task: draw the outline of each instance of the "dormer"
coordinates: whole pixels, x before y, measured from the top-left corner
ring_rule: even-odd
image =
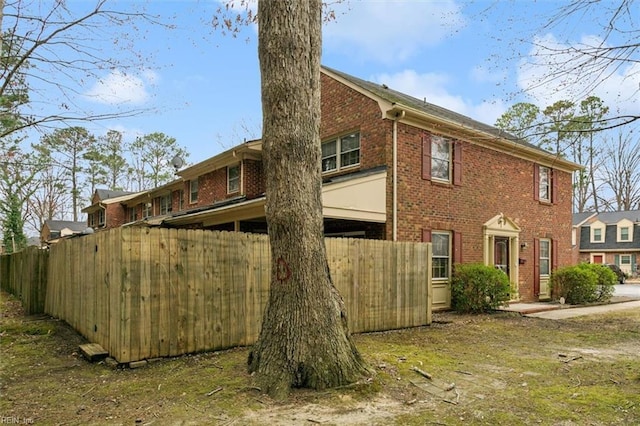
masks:
[[[625,218],[619,221],[616,225],[616,241],[620,243],[621,242],[632,242],[633,238],[634,228],[633,230],[634,223],[630,220]]]
[[[590,243],[605,243],[605,235],[606,227],[605,223],[604,223],[599,220],[596,220],[590,224]]]

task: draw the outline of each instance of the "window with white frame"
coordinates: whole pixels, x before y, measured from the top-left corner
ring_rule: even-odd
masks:
[[[619,239],[621,241],[630,241],[630,228],[628,227],[620,227],[619,230],[620,234]]]
[[[227,193],[231,194],[240,191],[240,165],[234,165],[236,166],[231,166],[227,168]]]
[[[551,256],[551,241],[548,239],[539,239],[539,246],[540,247],[539,254],[539,274],[542,276],[547,276],[550,274]]]
[[[591,242],[603,242],[603,229],[601,228],[592,228],[591,231]]]
[[[160,215],[165,215],[172,211],[172,203],[171,194],[167,194],[169,195],[161,196],[160,199]]]
[[[432,179],[440,180],[449,182],[451,179],[451,165],[452,155],[451,153],[452,145],[451,141],[443,137],[433,135],[431,138],[431,175]]]
[[[196,180],[191,180],[189,181],[190,199],[189,197],[190,203],[196,203],[198,199],[198,188],[199,184],[198,183],[198,179],[194,179]]]
[[[548,167],[540,166],[539,169],[539,200],[544,201],[551,202],[551,172]]]
[[[357,166],[360,162],[360,133],[353,133],[328,141],[322,143],[322,172],[328,172],[335,171],[352,166]]]
[[[145,203],[143,206],[143,218],[147,218],[151,216],[152,203]]]
[[[432,278],[438,280],[444,280],[448,279],[450,275],[451,255],[451,234],[448,232],[442,232],[434,231],[431,233],[432,253]]]
[[[631,265],[631,255],[620,255],[620,265]]]
[[[129,222],[135,222],[137,219],[137,210],[135,207],[131,207],[130,209],[129,207]]]

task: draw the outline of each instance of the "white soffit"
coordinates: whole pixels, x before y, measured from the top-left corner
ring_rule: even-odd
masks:
[[[327,184],[322,189],[323,217],[352,220],[357,220],[382,223],[386,222],[386,172],[384,172]]]

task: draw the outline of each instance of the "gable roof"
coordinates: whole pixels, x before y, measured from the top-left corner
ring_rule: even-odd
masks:
[[[640,210],[630,210],[626,211],[608,212],[597,213],[597,219],[606,224],[615,224],[619,222],[624,219],[627,219],[634,223],[640,223]]]
[[[99,199],[103,201],[108,199],[120,197],[126,195],[133,194],[133,192],[128,191],[114,190],[100,189],[96,189],[96,194],[98,195]]]
[[[578,213],[573,213],[572,224],[574,226],[578,226],[582,225],[585,221],[592,217],[597,215],[597,213],[593,212],[582,212]]]
[[[543,158],[553,166],[559,166],[568,171],[580,170],[582,166],[562,158],[496,127],[480,122],[455,112],[428,102],[403,93],[392,89],[387,86],[367,81],[322,65],[322,72],[345,83],[366,95],[387,104],[388,108],[386,114],[403,111],[423,120],[434,120],[442,123],[451,128],[455,128],[463,132],[468,139],[471,134],[477,135],[474,140],[488,146],[496,148],[507,149],[511,154],[515,154],[514,147],[520,148],[520,151],[527,153],[527,157],[533,156]]]
[[[45,223],[51,231],[59,231],[63,229],[67,228],[75,232],[83,232],[87,227],[87,222],[80,222],[61,220],[45,220]]]

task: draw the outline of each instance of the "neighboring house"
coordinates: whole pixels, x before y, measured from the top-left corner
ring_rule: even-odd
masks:
[[[94,229],[107,229],[122,226],[125,222],[121,203],[139,194],[138,193],[123,191],[118,191],[102,189],[96,189],[92,197],[91,205],[83,209],[82,212],[87,214],[87,223],[84,225]]]
[[[571,264],[572,175],[580,166],[551,154],[488,125],[393,90],[328,68],[322,68],[322,118],[321,123],[323,188],[322,193],[326,235],[433,243],[433,308],[442,309],[450,307],[450,279],[454,263],[481,262],[503,270],[510,277],[512,300],[532,301],[549,298],[548,281],[551,269]],[[245,143],[178,172],[179,180],[119,202],[121,224],[150,223],[156,216],[161,226],[190,227],[249,232],[266,232],[264,183],[261,140]]]
[[[87,224],[84,222],[80,222],[60,220],[45,220],[40,233],[40,241],[44,244],[52,244],[58,242],[61,238],[68,237],[75,234],[80,234],[87,229]]]
[[[594,213],[580,222],[573,221],[578,236],[577,247],[579,261],[594,263],[618,265],[623,271],[631,276],[637,276],[640,272],[639,268],[640,256],[640,210],[631,211]]]

